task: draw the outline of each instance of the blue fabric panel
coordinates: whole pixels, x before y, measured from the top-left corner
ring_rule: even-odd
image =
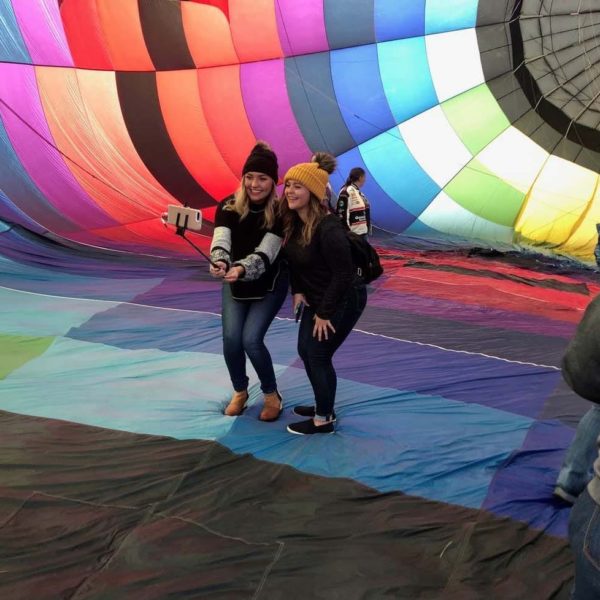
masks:
[[[13,204],[11,200],[7,197],[0,188],[0,219],[4,219],[10,223],[21,225],[39,234],[45,233],[46,229],[33,220],[26,214]]]
[[[344,120],[357,145],[374,137],[394,126],[395,122],[386,97],[380,76],[377,49],[375,45],[358,47],[335,51],[331,53],[332,74],[336,97]]]
[[[222,411],[230,392],[226,369],[221,356],[210,354],[162,352],[154,349],[123,350],[104,345],[58,338],[43,355],[12,372],[0,387],[0,408],[24,414],[62,419],[121,430],[187,439],[217,439],[237,452],[249,452],[260,458],[292,465],[304,471],[332,477],[349,477],[381,491],[399,491],[471,507],[479,507],[485,498],[493,473],[522,442],[530,424],[528,419],[479,406],[450,401],[440,397],[400,392],[341,379],[339,383],[338,428],[336,435],[310,439],[290,435],[285,430],[285,424],[298,419],[290,413],[290,406],[306,402],[308,383],[304,370],[276,368],[287,409],[279,422],[267,424],[257,419],[262,402],[256,381],[252,381],[250,406],[243,417],[235,419],[224,416]],[[63,377],[65,363],[73,376],[66,382]],[[39,380],[44,380],[44,396],[39,395]]]
[[[373,0],[324,0],[324,10],[326,31],[330,49],[342,48],[375,43],[374,11]]]
[[[475,27],[477,19],[478,0],[426,0],[426,34],[432,34],[456,30]]]
[[[11,0],[0,0],[0,62],[10,62],[31,64],[31,58],[21,35],[12,6]]]
[[[425,39],[421,37],[378,44],[379,66],[383,85],[396,125],[427,110],[438,104],[438,100],[432,80],[426,52]]]
[[[31,179],[15,152],[0,118],[0,188],[15,206],[26,213],[33,219],[51,231],[74,231],[79,228],[69,222],[68,218],[58,213]],[[4,203],[0,197],[0,215],[5,214],[2,207]]]
[[[333,86],[329,53],[317,53],[285,59],[286,82],[289,99],[298,125],[308,145],[313,151],[324,150],[336,155],[346,151],[355,145],[342,116]]]
[[[425,35],[425,6],[426,0],[375,0],[375,28],[378,41],[386,41]]]
[[[337,192],[342,187],[349,172],[354,167],[362,167],[367,173],[366,182],[362,190],[370,201],[372,219],[377,226],[394,231],[401,231],[408,227],[415,217],[409,213],[391,198],[372,175],[364,161],[359,150],[356,148],[338,157],[338,170],[330,179]]]
[[[100,344],[94,344],[58,337],[44,354],[9,374],[0,387],[0,408],[23,414],[53,418],[132,432],[165,435],[181,439],[214,439],[225,434],[233,423],[234,419],[224,416],[223,411],[230,393],[227,373],[222,356],[196,353],[172,353],[155,350],[123,350]],[[65,364],[69,365],[70,379],[64,380]],[[252,402],[260,392],[253,388]],[[40,381],[43,381],[43,395],[40,394]]]
[[[33,266],[26,266],[0,256],[0,273],[3,285],[7,287],[24,290],[35,293],[77,298],[92,298],[100,300],[111,300],[128,301],[137,295],[158,284],[159,280],[155,279],[115,279],[107,277],[76,275],[63,272],[53,272],[47,269]]]
[[[360,151],[368,170],[387,195],[415,217],[419,215],[439,192],[440,188],[421,167],[409,151],[397,128],[394,128],[361,145]]]
[[[514,452],[501,470],[497,472],[491,485],[483,507],[496,514],[527,522],[534,527],[558,536],[566,536],[570,507],[558,502],[553,506],[548,504],[566,451],[574,436],[575,430],[557,421],[543,421],[533,423],[521,449]],[[515,486],[515,482],[527,482],[527,485]]]
[[[123,304],[99,313],[85,323],[70,330],[67,335],[72,339],[108,345],[123,349],[139,350],[144,349],[156,349],[166,352],[198,352],[222,355],[221,315],[195,312],[166,310],[154,307]],[[266,337],[266,343],[275,362],[290,365],[298,358],[295,341],[299,326],[291,319],[275,319],[271,325]]]
[[[227,435],[218,440],[238,453],[249,452],[259,458],[291,465],[303,471],[330,477],[349,477],[383,492],[399,491],[428,498],[476,508],[483,504],[493,472],[506,460],[514,448],[520,447],[531,423],[529,419],[479,406],[450,401],[440,397],[398,391],[339,379],[336,408],[338,419],[336,434],[328,436],[289,436],[284,426],[299,419],[286,409],[279,422],[279,426],[266,432],[253,410],[238,419]],[[280,378],[280,387],[285,390],[286,408],[306,402],[305,390],[308,382],[303,371],[290,369]]]
[[[64,335],[70,328],[84,323],[98,312],[112,308],[116,304],[108,302],[98,302],[82,299],[75,299],[45,295],[32,294],[0,287],[0,306],[2,306],[2,321],[0,332],[4,334],[15,335],[44,336],[55,336]],[[40,380],[32,380],[31,385],[36,385],[40,385]]]

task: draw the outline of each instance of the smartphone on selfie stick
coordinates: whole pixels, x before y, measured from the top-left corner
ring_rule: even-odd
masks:
[[[167,212],[161,216],[161,220],[165,225],[170,224],[176,227],[175,233],[183,238],[193,247],[215,268],[220,268],[219,265],[215,264],[202,250],[186,237],[185,232],[188,230],[196,232],[200,232],[202,225],[202,214],[200,210],[191,208],[186,206],[172,205],[168,205]]]

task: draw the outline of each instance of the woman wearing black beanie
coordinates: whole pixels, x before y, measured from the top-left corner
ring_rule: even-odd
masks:
[[[264,421],[275,421],[282,411],[282,399],[277,389],[272,359],[264,341],[267,330],[284,302],[288,288],[288,274],[279,257],[283,236],[280,221],[276,214],[278,167],[277,157],[266,143],[258,142],[252,150],[243,167],[241,185],[237,192],[219,205],[215,218],[215,228],[211,245],[211,260],[218,267],[210,266],[212,276],[223,279],[222,305],[223,352],[234,390],[233,396],[225,409],[226,416],[238,416],[244,411],[249,395],[246,368],[247,355],[259,377],[264,398],[264,404],[259,418]]]

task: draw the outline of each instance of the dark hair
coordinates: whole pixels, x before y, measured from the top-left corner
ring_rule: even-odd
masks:
[[[364,169],[360,167],[355,167],[350,170],[347,180],[346,179],[345,185],[350,185],[354,183],[359,180],[363,176],[367,174]]]
[[[329,153],[323,152],[315,152],[310,162],[314,162],[318,163],[320,168],[324,170],[331,175],[335,170],[337,165],[337,161],[335,157]]]

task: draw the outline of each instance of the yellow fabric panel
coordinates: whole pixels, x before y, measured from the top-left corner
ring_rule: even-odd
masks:
[[[524,243],[559,248],[570,238],[580,219],[587,209],[596,191],[598,174],[575,164],[555,156],[550,156],[531,189],[527,195],[524,206],[515,226],[516,233]]]
[[[594,252],[598,239],[596,224],[600,222],[600,185],[597,185],[595,193],[593,198],[589,205],[588,210],[583,213],[581,218],[568,240],[561,246],[561,250],[584,261],[595,261]]]

